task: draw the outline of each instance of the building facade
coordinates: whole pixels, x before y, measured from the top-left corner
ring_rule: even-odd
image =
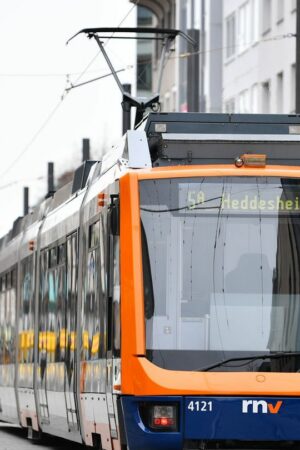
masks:
[[[223,0],[223,40],[224,44],[223,57],[223,99],[224,111],[242,113],[293,113],[295,109],[295,84],[296,80],[295,59],[295,39],[294,35],[296,28],[296,0]]]
[[[143,17],[147,16],[146,10],[152,14],[152,21],[146,25],[162,28],[174,28],[179,29],[194,38],[198,45],[194,48],[181,38],[177,38],[164,70],[163,80],[160,95],[162,111],[199,111],[222,112],[222,0],[139,0],[138,5],[138,26],[143,26]],[[148,69],[151,67],[152,74],[151,81],[152,93],[157,90],[157,81],[158,59],[161,49],[159,44],[140,43],[138,47],[137,66],[137,79],[141,82],[138,86],[138,94],[143,96],[146,92],[142,86],[146,70],[141,60],[148,61]],[[152,48],[152,59],[149,64],[150,49]],[[213,48],[219,51],[209,51]],[[131,0],[134,4],[137,0]]]
[[[179,29],[195,38],[198,42],[198,48],[192,48],[182,39],[178,38],[165,69],[161,95],[162,111],[198,111],[214,113],[223,112],[248,113],[295,113],[296,69],[295,65],[296,27],[296,0],[140,0],[138,4],[139,17],[145,14],[146,8],[152,13],[151,26]],[[158,47],[150,47],[147,43],[151,67],[151,90],[155,92],[156,84]],[[140,61],[137,73],[138,78],[143,78],[145,69]],[[142,47],[138,47],[138,59],[142,57]]]
[[[176,5],[176,27],[188,34],[198,41],[198,49],[194,49],[189,46],[183,41],[179,42],[177,53],[178,61],[178,81],[177,110],[182,111],[222,112],[222,16],[223,4],[222,0],[177,0]],[[196,63],[199,68],[199,73],[192,77],[190,73]],[[193,103],[191,96],[197,96]]]
[[[141,39],[137,45],[137,95],[141,97],[150,97],[152,93],[157,93],[157,88],[159,63],[159,59],[162,48],[160,41],[144,41]],[[175,0],[129,0],[133,3],[137,3],[137,26],[142,27],[165,28],[175,28],[176,4]],[[168,99],[172,97],[173,90],[176,85],[176,63],[174,58],[170,58],[165,68],[162,82],[161,95],[162,108],[164,108],[164,101],[167,101],[167,108],[169,111]]]

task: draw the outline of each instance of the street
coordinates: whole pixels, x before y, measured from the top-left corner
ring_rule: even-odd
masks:
[[[37,443],[27,439],[27,433],[19,427],[11,424],[0,422],[0,449],[3,450],[55,450],[62,449],[83,450],[84,447],[76,443],[53,437],[48,435],[43,438],[41,442]]]

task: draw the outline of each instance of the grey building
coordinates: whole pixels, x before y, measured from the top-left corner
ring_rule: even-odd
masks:
[[[224,59],[223,72],[223,103],[225,112],[250,113],[293,113],[295,109],[295,37],[291,36],[296,31],[296,0],[223,0],[224,47],[223,54]]]
[[[140,0],[138,9],[148,8],[152,16],[152,26],[181,29],[198,41],[199,46],[196,50],[188,46],[184,40],[178,38],[166,67],[161,93],[162,111],[191,111],[253,113],[293,113],[295,109],[295,89],[296,79],[295,56],[296,0]],[[150,60],[151,88],[155,92],[156,85],[158,45],[147,48]],[[138,66],[138,78],[142,78],[145,74],[142,60]],[[139,46],[138,51],[140,60],[145,52]]]
[[[156,41],[146,41],[140,40],[137,45],[137,92],[138,96],[146,96],[157,90],[157,83],[158,65],[161,48],[161,44]],[[175,28],[175,20],[176,11],[175,0],[141,0],[138,2],[135,0],[129,0],[133,3],[138,3],[137,12],[137,26],[144,27],[171,28]],[[161,90],[162,96],[162,102],[170,90],[171,92],[174,85],[176,77],[175,60],[169,60],[165,71]]]
[[[161,92],[162,111],[197,111],[218,112],[222,111],[222,18],[222,0],[140,0],[138,4],[138,26],[153,26],[165,28],[177,28],[192,36],[198,43],[198,48],[193,48],[179,37],[175,43],[165,68]],[[156,91],[158,57],[161,49],[159,44],[140,43],[138,47],[137,66],[138,94],[143,95],[149,90]],[[149,84],[145,83],[146,74],[151,72],[152,76],[148,78]],[[147,15],[148,21],[144,21]],[[144,62],[148,64],[146,69]]]

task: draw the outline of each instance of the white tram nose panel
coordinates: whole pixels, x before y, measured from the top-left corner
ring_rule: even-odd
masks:
[[[87,445],[93,445],[93,434],[101,434],[101,441],[103,450],[112,450],[112,446],[109,422],[108,416],[106,394],[88,393],[81,394],[82,416],[82,426],[84,433],[84,440]]]
[[[19,421],[18,415],[16,398],[14,386],[15,372],[15,367],[12,363],[7,365],[0,365],[0,420],[9,421],[9,422],[18,423]]]

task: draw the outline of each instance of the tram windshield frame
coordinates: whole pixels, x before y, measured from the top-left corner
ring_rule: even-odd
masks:
[[[214,366],[213,371],[253,371],[296,372],[300,370],[300,326],[300,179],[273,177],[201,177],[150,179],[139,181],[146,338],[146,357],[160,367],[175,370],[198,370],[202,367]],[[285,358],[272,358],[271,355],[278,352],[293,352]],[[218,366],[217,362],[234,358],[233,362]]]

